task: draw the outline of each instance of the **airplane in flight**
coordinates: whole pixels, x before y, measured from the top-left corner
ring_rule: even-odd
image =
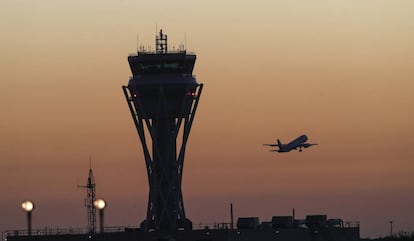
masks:
[[[262,144],[265,146],[277,147],[280,149],[276,150],[269,150],[272,151],[278,152],[280,153],[285,152],[289,152],[293,150],[297,150],[299,147],[299,152],[302,152],[302,148],[307,148],[314,145],[318,145],[317,144],[313,144],[307,143],[305,142],[309,139],[308,138],[306,135],[302,135],[300,136],[294,140],[286,144],[282,144],[280,140],[278,138],[277,140],[277,144]]]

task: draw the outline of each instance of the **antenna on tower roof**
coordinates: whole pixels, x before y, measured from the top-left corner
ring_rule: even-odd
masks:
[[[137,48],[137,54],[139,51],[139,35],[137,32],[137,44],[136,42],[137,46],[136,45]]]
[[[185,31],[184,42],[184,51],[187,50],[187,36]]]
[[[167,35],[162,33],[164,32],[162,30],[161,28],[158,36],[156,36],[156,53],[164,53],[168,52],[168,44]]]

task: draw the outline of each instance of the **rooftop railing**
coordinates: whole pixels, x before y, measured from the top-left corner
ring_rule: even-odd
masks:
[[[39,236],[62,235],[74,235],[89,234],[89,229],[85,228],[60,228],[58,227],[54,228],[48,227],[46,227],[42,229],[32,229],[31,234],[29,234],[29,230],[9,230],[2,232],[2,236],[4,237],[13,236]],[[138,227],[130,226],[107,226],[109,227],[104,227],[104,233],[124,232],[129,230],[138,229]],[[95,233],[98,233],[98,229],[97,232]]]
[[[90,234],[89,229],[76,227],[74,228],[60,228],[58,227],[54,228],[50,227],[46,227],[42,229],[32,229],[31,236],[40,236],[63,235],[86,235]],[[201,230],[208,229],[212,230],[221,229],[231,229],[231,223],[208,223],[210,224],[202,223],[193,223],[193,230]],[[109,226],[104,228],[104,233],[129,232],[139,230],[139,227],[135,226]],[[8,230],[3,232],[2,233],[2,240],[6,240],[4,238],[11,236],[29,236],[29,230]],[[360,223],[355,221],[349,222],[343,222],[344,225],[337,228],[359,228]],[[233,229],[237,229],[237,228],[235,223]]]
[[[170,49],[166,52],[159,52],[155,50],[150,49],[147,49],[143,50],[139,50],[139,51],[134,53],[130,53],[129,56],[137,56],[139,54],[174,54],[182,54],[195,55],[195,52],[188,51],[186,50],[174,49]]]

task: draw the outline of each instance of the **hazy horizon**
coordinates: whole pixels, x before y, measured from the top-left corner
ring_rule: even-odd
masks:
[[[137,42],[154,47],[156,27],[168,35],[170,47],[186,42],[188,50],[198,54],[194,74],[204,88],[188,143],[183,178],[183,192],[187,216],[195,223],[229,222],[229,204],[234,203],[236,216],[258,216],[263,222],[276,215],[290,215],[295,207],[297,218],[303,218],[309,214],[327,214],[329,218],[341,218],[347,221],[360,221],[362,237],[386,236],[389,232],[389,221],[393,220],[394,230],[414,231],[414,147],[414,2],[401,0],[333,1],[322,0],[264,1],[135,1],[51,1],[6,0],[0,3],[0,111],[0,181],[0,230],[25,229],[25,216],[19,205],[24,199],[34,200],[33,228],[86,226],[85,191],[76,187],[86,182],[90,155],[97,184],[97,196],[107,199],[106,225],[138,225],[145,217],[148,194],[148,187],[143,154],[121,87],[127,84],[131,74],[127,60],[128,54],[136,52]],[[307,134],[310,142],[320,144],[302,152],[274,153],[261,145],[281,139],[285,143],[302,134]]]

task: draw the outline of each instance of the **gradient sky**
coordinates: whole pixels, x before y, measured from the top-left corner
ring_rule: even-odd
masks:
[[[309,214],[326,214],[330,217],[361,222],[361,237],[374,237],[388,235],[389,220],[394,220],[394,230],[414,231],[414,1],[408,0],[338,0],[244,1],[134,0],[110,1],[2,0],[0,6],[0,231],[25,228],[25,216],[19,205],[24,199],[33,199],[36,207],[33,216],[33,228],[56,227],[86,227],[86,210],[83,206],[85,191],[76,187],[86,181],[91,155],[97,186],[97,196],[107,199],[106,221],[107,225],[138,225],[145,217],[148,187],[142,151],[121,87],[127,84],[131,75],[127,61],[127,55],[136,51],[138,34],[140,43],[153,46],[156,26],[168,34],[170,47],[186,41],[188,50],[196,52],[197,60],[194,72],[199,82],[205,85],[188,145],[184,171],[183,188],[187,216],[195,223],[229,222],[229,204],[234,203],[236,216],[259,216],[263,222],[275,215],[290,215],[292,208],[296,208],[296,217],[303,218]],[[262,144],[280,140],[287,141],[305,133],[319,145],[301,152],[282,154],[269,152]]]

